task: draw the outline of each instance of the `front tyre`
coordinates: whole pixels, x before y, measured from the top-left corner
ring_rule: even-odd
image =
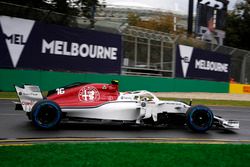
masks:
[[[196,132],[202,133],[205,132],[211,128],[213,123],[213,117],[214,119],[213,113],[208,107],[200,105],[196,105],[198,106],[193,106],[189,108],[186,114],[187,118],[187,124],[189,128]]]
[[[47,100],[43,100],[38,102],[33,106],[31,113],[31,118],[33,123],[37,128],[44,129],[50,129],[54,128],[60,123],[61,119],[61,110],[60,108],[55,102]]]

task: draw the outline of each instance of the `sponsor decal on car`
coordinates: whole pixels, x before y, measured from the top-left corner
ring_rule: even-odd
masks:
[[[98,101],[100,98],[100,94],[99,92],[95,87],[91,86],[85,86],[81,88],[78,94],[78,97],[79,101],[84,102],[94,101]]]

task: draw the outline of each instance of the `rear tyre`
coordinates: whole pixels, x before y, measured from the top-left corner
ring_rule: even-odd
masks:
[[[60,108],[55,102],[47,100],[43,100],[38,102],[33,106],[31,113],[31,118],[33,123],[37,128],[44,129],[51,129],[57,127],[60,122],[62,113]]]
[[[187,118],[187,124],[189,128],[196,132],[203,133],[210,129],[212,127],[213,121],[213,117],[214,119],[213,113],[208,107],[200,105],[198,105],[189,108],[186,114]]]

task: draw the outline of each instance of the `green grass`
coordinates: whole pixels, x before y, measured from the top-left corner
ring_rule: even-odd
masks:
[[[16,92],[0,92],[0,98],[7,99],[18,99]],[[44,95],[42,96],[47,96],[47,93],[49,92],[45,91],[41,93]]]
[[[216,100],[198,99],[193,99],[193,103],[191,104],[195,105],[200,104],[209,106],[213,105],[220,106],[237,106],[246,107],[250,107],[250,102],[248,101],[241,101],[223,100]],[[7,98],[16,99],[17,101],[17,96],[15,92],[0,92],[0,98]],[[159,98],[162,100],[177,100],[179,101],[181,99],[173,98]],[[189,104],[189,99],[183,99],[181,100]],[[48,92],[44,91],[43,93],[42,91],[43,96],[46,96]]]
[[[180,144],[134,143],[80,143],[76,144],[48,144],[28,146],[14,146],[0,147],[0,167],[38,166],[51,167],[63,166],[67,167],[74,166],[90,167],[94,166],[99,167],[99,166],[110,167],[124,167],[139,166],[143,167],[147,166],[160,167],[215,167],[229,167],[227,166],[240,167],[249,166],[250,156],[250,145],[220,145],[198,144]]]
[[[200,99],[193,99],[192,101],[192,105],[196,105],[200,104],[210,106],[231,106],[246,107],[250,107],[250,101],[242,101],[226,100],[216,100]],[[178,98],[179,99],[175,98],[159,98],[162,100],[174,100],[186,102],[188,105],[189,103],[190,99],[183,99],[181,100]]]
[[[6,98],[17,99],[17,96],[15,92],[0,92],[0,98]]]

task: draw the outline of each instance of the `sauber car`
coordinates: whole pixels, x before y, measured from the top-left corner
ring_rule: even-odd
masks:
[[[127,92],[119,92],[118,87],[118,81],[112,81],[111,84],[95,83],[77,83],[57,88],[48,92],[47,98],[43,96],[39,87],[34,85],[24,85],[21,87],[15,86],[16,91],[19,98],[20,102],[16,102],[16,108],[25,111],[28,117],[36,127],[43,129],[49,129],[57,127],[61,121],[70,121],[83,122],[88,120],[95,121],[119,121],[122,123],[130,123],[142,125],[167,125],[173,122],[177,122],[187,126],[192,130],[196,132],[204,132],[210,129],[212,126],[227,129],[239,129],[239,121],[231,120],[226,120],[219,116],[215,116],[211,110],[207,107],[202,105],[192,106],[183,102],[177,101],[163,101],[157,98],[153,93],[144,90]]]

